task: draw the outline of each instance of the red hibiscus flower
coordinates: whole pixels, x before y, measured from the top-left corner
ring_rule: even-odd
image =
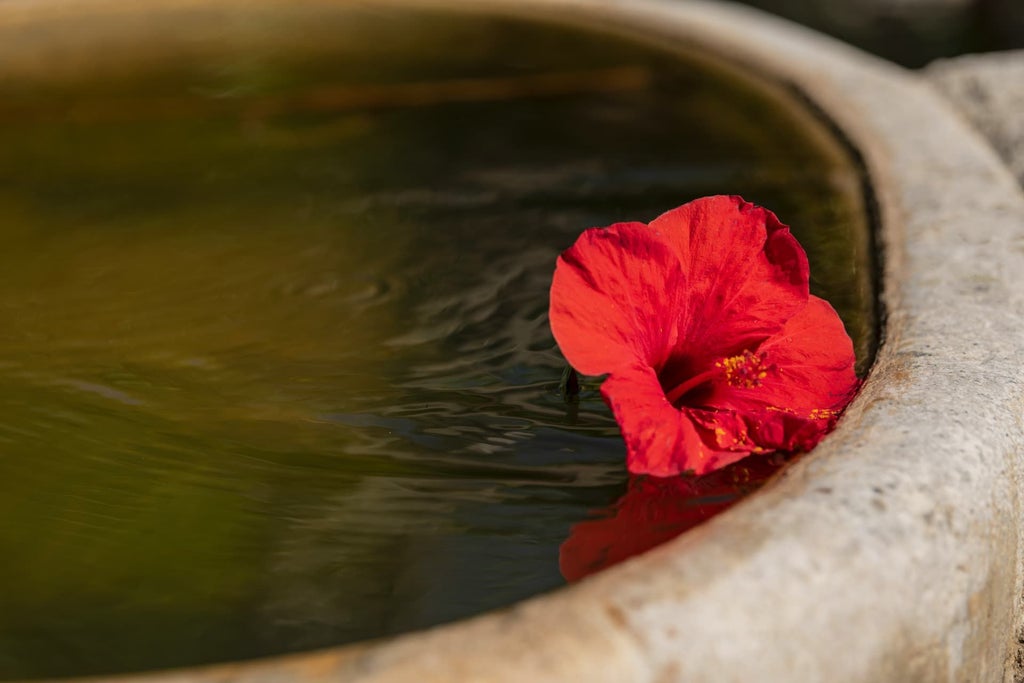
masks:
[[[552,331],[569,364],[585,375],[608,375],[601,392],[616,417],[627,446],[629,471],[667,477],[690,470],[699,475],[727,465],[755,452],[809,450],[830,430],[857,388],[852,343],[835,311],[823,300],[809,294],[809,267],[803,248],[772,212],[730,195],[697,199],[646,223],[621,223],[587,230],[558,260],[551,290],[550,319]]]
[[[759,487],[785,464],[783,456],[761,456],[750,457],[704,476],[660,478],[642,475],[632,475],[626,493],[601,517],[575,524],[559,550],[559,567],[564,578],[571,582],[623,561],[669,540],[730,507],[742,497]]]

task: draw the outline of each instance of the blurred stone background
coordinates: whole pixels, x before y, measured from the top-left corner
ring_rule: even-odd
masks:
[[[936,59],[970,53],[1024,48],[1024,0],[742,0],[747,4],[820,30],[887,59],[909,67],[921,67]]]
[[[927,79],[958,108],[965,117],[985,136],[1008,165],[1020,184],[1024,187],[1024,50],[965,56],[947,60],[940,60],[928,66],[923,73]]]
[[[989,141],[1024,188],[1024,0],[740,0],[747,4],[824,32],[883,58],[920,71],[921,75],[947,99]]]

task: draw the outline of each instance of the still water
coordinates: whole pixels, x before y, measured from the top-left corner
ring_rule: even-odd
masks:
[[[775,209],[809,249],[816,292],[835,302],[866,359],[872,335],[871,295],[856,169],[810,142],[804,122],[772,100],[706,65],[602,35],[517,21],[376,9],[305,18],[264,14],[220,26],[224,40],[161,60],[159,44],[50,78],[0,80],[0,661],[0,678],[101,673],[193,664],[285,652],[398,633],[479,613],[563,585],[558,549],[574,527],[643,484],[629,484],[615,424],[590,381],[578,406],[567,406],[557,392],[563,363],[547,328],[547,293],[556,256],[587,226],[646,219],[699,195],[734,192]],[[751,486],[693,487],[694,506],[721,507]]]

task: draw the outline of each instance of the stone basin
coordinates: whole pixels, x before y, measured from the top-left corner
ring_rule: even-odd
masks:
[[[863,389],[832,436],[757,494],[703,526],[646,554],[571,587],[469,620],[397,638],[264,660],[117,678],[123,681],[632,681],[1020,681],[1024,675],[1022,468],[1024,464],[1024,197],[1012,175],[989,146],[918,76],[801,28],[742,7],[691,0],[456,0],[416,3],[407,4],[533,17],[604,31],[724,62],[797,102],[854,152],[862,164],[875,216],[884,327],[881,346]],[[17,36],[20,27],[81,16],[123,30],[131,13],[121,2],[13,2],[0,7],[0,37]],[[0,39],[0,56],[22,55],[12,67],[29,70],[61,55]],[[193,8],[189,0],[156,0],[150,10]],[[313,10],[321,0],[303,0]]]

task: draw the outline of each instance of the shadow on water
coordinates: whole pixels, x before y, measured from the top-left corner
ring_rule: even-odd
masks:
[[[0,100],[0,444],[0,676],[8,678],[113,672],[243,658],[394,634],[479,613],[562,585],[558,551],[573,525],[641,485],[628,482],[616,427],[593,386],[586,386],[576,415],[569,416],[557,390],[563,364],[547,328],[547,294],[555,258],[586,227],[628,219],[646,220],[695,196],[728,191],[770,207],[790,224],[811,253],[814,291],[834,301],[866,361],[872,337],[870,275],[856,167],[815,145],[794,113],[706,66],[599,35],[523,22],[375,9],[285,21],[269,12],[217,28],[225,37],[206,53],[160,61],[158,45],[136,45],[141,55],[43,79],[5,79]],[[719,492],[714,506],[746,489]]]

